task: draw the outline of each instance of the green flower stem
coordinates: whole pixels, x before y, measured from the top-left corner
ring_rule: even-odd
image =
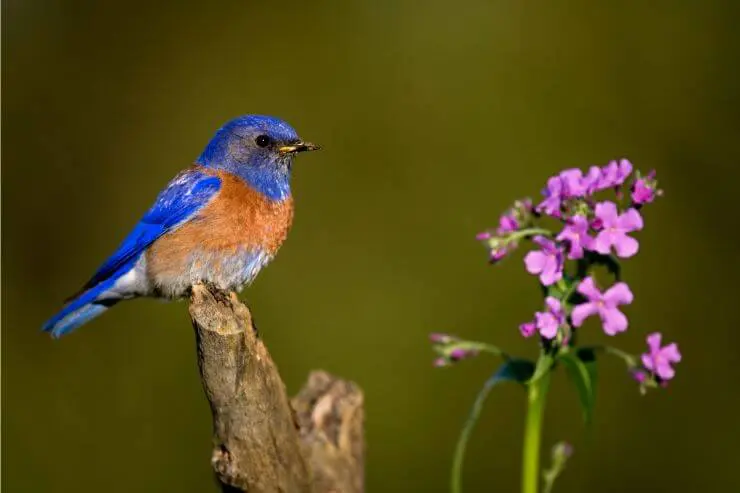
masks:
[[[617,357],[623,360],[629,369],[633,369],[639,366],[637,357],[633,355],[623,351],[617,348],[610,346],[594,345],[596,346],[588,346],[583,349],[589,349],[595,352],[603,352]]]
[[[455,349],[461,349],[467,351],[473,351],[492,354],[492,355],[500,357],[506,360],[510,359],[510,356],[496,346],[482,342],[463,340],[450,343],[444,347],[447,353]]]
[[[457,443],[454,455],[452,468],[451,481],[451,489],[452,493],[462,493],[462,468],[464,460],[465,452],[470,436],[481,412],[484,404],[491,390],[497,383],[495,379],[489,379],[481,390],[477,396]]]
[[[573,308],[568,301],[575,291],[579,285],[582,279],[577,278],[572,281],[570,285],[564,292],[562,298],[562,302],[566,304],[569,311]]]
[[[540,478],[540,455],[542,427],[546,396],[549,386],[550,372],[548,372],[536,381],[528,385],[528,398],[523,451],[522,478],[522,493],[538,493]]]
[[[552,231],[542,228],[538,228],[534,227],[532,228],[527,228],[512,232],[508,235],[507,240],[511,242],[512,241],[516,241],[523,238],[538,235],[552,237],[553,235]]]

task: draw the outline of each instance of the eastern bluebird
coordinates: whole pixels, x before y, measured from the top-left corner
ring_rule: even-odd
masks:
[[[59,313],[44,324],[43,330],[60,337],[99,315],[119,301],[144,296],[171,299],[185,297],[194,283],[208,282],[223,290],[238,290],[252,282],[263,267],[274,257],[287,235],[293,219],[293,201],[290,188],[291,167],[296,153],[320,149],[315,145],[303,142],[292,127],[282,120],[270,116],[248,115],[231,120],[218,130],[194,165],[179,173],[158,196],[154,204],[115,251]]]

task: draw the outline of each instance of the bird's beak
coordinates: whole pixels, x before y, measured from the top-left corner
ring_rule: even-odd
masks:
[[[299,141],[293,144],[285,146],[280,147],[278,151],[282,154],[290,154],[302,152],[307,151],[313,151],[321,149],[319,146],[311,143]]]

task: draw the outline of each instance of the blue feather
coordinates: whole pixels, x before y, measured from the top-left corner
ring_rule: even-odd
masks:
[[[120,270],[120,267],[139,255],[158,238],[175,228],[188,219],[209,202],[220,188],[221,183],[219,178],[205,174],[197,170],[189,169],[176,176],[158,196],[155,203],[120,245],[114,254],[109,257],[82,289],[85,290],[101,282]]]
[[[220,179],[193,169],[180,172],[159,195],[151,208],[123,241],[113,255],[108,258],[92,277],[61,311],[43,325],[43,330],[57,337],[69,332],[100,314],[121,298],[105,295],[115,285],[116,281],[132,269],[139,258],[151,244],[163,235],[175,229],[194,215],[212,199],[221,188]]]
[[[81,295],[74,299],[69,303],[58,313],[43,325],[42,330],[46,332],[51,332],[52,336],[57,338],[73,330],[93,318],[99,315],[116,302],[116,299],[109,299],[99,300],[98,298],[113,286],[120,275],[116,276],[112,276],[88,290],[84,291]]]

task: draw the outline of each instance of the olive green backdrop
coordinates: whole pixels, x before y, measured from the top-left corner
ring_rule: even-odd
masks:
[[[38,327],[94,271],[177,171],[192,162],[218,126],[240,113],[266,113],[283,117],[325,150],[298,158],[293,179],[297,210],[294,230],[275,263],[245,292],[289,389],[295,393],[311,369],[320,367],[357,381],[366,391],[368,492],[446,492],[453,445],[476,391],[496,363],[486,357],[449,369],[434,369],[426,338],[429,331],[449,331],[533,356],[535,344],[521,339],[516,327],[538,307],[539,290],[518,256],[493,269],[475,238],[515,197],[537,193],[551,172],[627,156],[641,169],[657,168],[666,197],[647,209],[640,254],[624,267],[637,298],[627,310],[632,328],[612,342],[637,353],[648,331],[659,330],[679,342],[684,358],[672,387],[642,398],[618,361],[602,364],[595,421],[590,437],[582,429],[575,392],[558,376],[547,407],[545,445],[568,438],[577,451],[557,491],[739,491],[739,370],[737,191],[740,170],[737,1],[501,1],[145,2],[37,1],[6,1],[3,28],[3,138],[2,483],[6,492],[215,492],[210,469],[210,417],[197,374],[193,337],[185,304],[143,300],[123,304],[67,338],[53,342]],[[493,393],[471,444],[464,474],[467,491],[516,491],[519,475],[523,391],[511,385]],[[585,339],[605,341],[594,323]]]

